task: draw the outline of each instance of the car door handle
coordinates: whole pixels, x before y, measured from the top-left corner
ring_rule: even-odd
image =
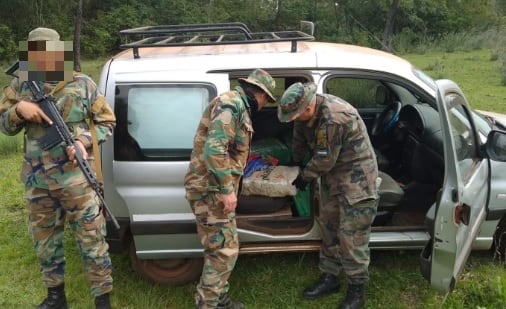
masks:
[[[462,223],[467,226],[469,224],[470,220],[471,207],[467,205],[464,203],[465,204],[460,204],[455,207],[454,214],[454,220],[455,224],[460,225],[458,224]]]

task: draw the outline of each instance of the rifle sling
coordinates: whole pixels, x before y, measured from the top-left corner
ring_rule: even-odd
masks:
[[[103,183],[103,177],[101,169],[101,161],[98,147],[98,143],[93,118],[90,107],[89,118],[87,121],[89,126],[92,138],[93,153],[94,159],[94,164],[96,176],[101,185]],[[60,81],[52,90],[49,95],[53,96],[57,92],[64,88],[70,81]]]

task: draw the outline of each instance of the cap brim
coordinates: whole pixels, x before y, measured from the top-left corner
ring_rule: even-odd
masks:
[[[294,112],[288,113],[283,113],[281,109],[281,106],[278,105],[278,118],[280,122],[289,122],[293,121],[302,114],[312,101],[314,97],[316,94],[316,87],[308,87],[310,88],[306,88],[307,94],[304,99],[305,100],[303,104],[296,110]]]
[[[276,99],[270,91],[262,84],[256,82],[250,79],[246,78],[239,78],[239,80],[243,81],[256,86],[263,90],[268,96],[270,102],[274,102],[278,101]]]

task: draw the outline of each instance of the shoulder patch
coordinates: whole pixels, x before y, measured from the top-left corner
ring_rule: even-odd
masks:
[[[317,129],[316,134],[316,155],[326,157],[330,154],[329,149],[328,144],[329,146],[328,140],[327,127],[324,123]]]

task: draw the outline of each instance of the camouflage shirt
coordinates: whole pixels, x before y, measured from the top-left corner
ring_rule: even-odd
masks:
[[[15,111],[16,105],[20,100],[33,101],[31,93],[27,84],[20,83],[17,78],[12,80],[11,84],[5,87],[0,102],[0,131],[7,135],[15,135],[25,129],[25,154],[21,174],[21,179],[27,186],[48,189],[57,189],[87,181],[83,173],[69,161],[65,150],[67,145],[63,142],[47,150],[41,149],[40,140],[45,134],[47,130],[44,126],[32,122],[28,122],[20,118]],[[98,143],[105,141],[107,137],[111,135],[116,121],[113,111],[91,78],[81,73],[74,73],[74,80],[70,82],[53,94],[57,107],[69,129],[77,140],[80,140],[87,149],[89,159],[93,158],[92,139],[88,124],[91,118],[94,123]],[[58,82],[39,82],[39,87],[49,95]]]
[[[238,185],[247,161],[253,130],[251,118],[249,112],[249,104],[242,88],[238,86],[233,90],[222,94],[211,101],[204,111],[196,133],[189,168],[184,181],[188,199],[193,199],[192,192],[197,197],[199,193],[211,191],[223,194],[227,194],[235,191],[237,193]]]
[[[340,98],[330,95],[317,95],[317,105],[315,114],[312,119],[306,122],[294,121],[293,158],[295,162],[301,162],[307,154],[311,153],[311,158],[303,170],[303,178],[307,181],[321,176],[323,185],[327,188],[332,195],[343,195],[351,205],[368,198],[377,198],[376,181],[378,170],[375,155],[367,131],[365,124],[354,107]]]

